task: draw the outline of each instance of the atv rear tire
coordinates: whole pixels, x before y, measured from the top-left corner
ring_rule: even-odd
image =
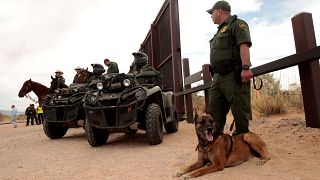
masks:
[[[108,139],[109,133],[105,132],[104,130],[98,129],[90,125],[91,124],[86,122],[85,125],[85,131],[87,138],[88,141],[91,146],[94,147],[100,146],[106,143],[107,139]]]
[[[67,127],[63,127],[63,125],[64,124],[60,123],[49,122],[45,120],[43,123],[43,128],[45,135],[51,139],[58,139],[64,136],[66,133],[68,129]]]
[[[161,143],[163,139],[163,123],[161,110],[159,105],[155,103],[150,103],[152,104],[149,104],[146,110],[145,118],[146,128],[146,134],[148,142],[152,145],[156,145]]]
[[[179,122],[178,120],[177,113],[175,112],[170,113],[172,114],[173,121],[164,124],[165,129],[168,134],[174,133],[178,131]]]

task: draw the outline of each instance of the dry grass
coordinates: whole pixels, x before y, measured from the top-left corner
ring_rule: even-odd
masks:
[[[287,92],[280,92],[274,95],[269,95],[263,92],[264,91],[259,91],[253,90],[252,93],[252,100],[251,98],[252,108],[253,114],[257,116],[274,115],[287,113],[288,109],[295,109],[299,111],[303,111],[303,103],[301,93],[299,90]],[[204,97],[202,96],[198,96],[195,94],[192,95],[193,107],[194,109],[198,109],[200,113],[201,112],[203,111],[205,106]]]
[[[200,112],[204,112],[205,110],[205,100],[204,96],[197,96],[195,93],[193,94],[192,95],[193,109],[197,109],[199,113]]]
[[[0,114],[0,121],[3,121],[8,119],[9,117],[5,115],[4,116],[1,112]]]
[[[278,94],[272,96],[261,93],[255,93],[253,94],[252,103],[252,107],[253,111],[259,115],[267,115],[282,114],[286,112],[285,98],[282,95]]]
[[[11,120],[10,116],[6,115],[0,113],[0,122],[9,122]],[[25,115],[21,114],[22,115],[18,115],[17,120],[24,120],[25,119]]]

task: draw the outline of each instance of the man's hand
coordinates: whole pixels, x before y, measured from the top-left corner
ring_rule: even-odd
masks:
[[[251,70],[252,69],[247,69],[249,70],[242,70],[241,75],[242,82],[245,83],[250,82],[251,77],[252,79],[253,74]]]

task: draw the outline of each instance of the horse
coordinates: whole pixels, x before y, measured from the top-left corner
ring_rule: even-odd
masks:
[[[88,80],[91,79],[89,78],[93,76],[93,73],[89,71],[88,72],[88,68],[86,69],[81,69],[79,74],[76,80],[77,81],[73,83],[80,84],[84,84],[88,83]]]
[[[50,94],[49,92],[49,88],[37,82],[35,82],[30,79],[26,81],[25,81],[18,94],[18,95],[20,98],[25,96],[30,98],[30,99],[34,101],[35,101],[27,94],[32,91],[36,94],[38,98],[38,102],[41,103],[44,99],[46,96]]]
[[[52,82],[51,80],[51,84],[49,90],[49,91],[52,95],[56,89],[68,88],[68,86],[64,83],[60,83],[58,79],[59,78],[53,78],[51,75]]]

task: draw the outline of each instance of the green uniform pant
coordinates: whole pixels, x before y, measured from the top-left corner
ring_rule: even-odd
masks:
[[[249,119],[251,111],[250,98],[250,83],[242,84],[236,83],[235,72],[231,72],[222,76],[222,75],[215,73],[213,79],[213,84],[209,91],[209,109],[208,107],[209,112],[213,117],[213,118],[217,120],[220,130],[223,131],[226,120],[226,116],[231,108],[232,113],[235,121],[236,129],[236,134],[247,132],[249,131],[248,127],[249,123]]]

